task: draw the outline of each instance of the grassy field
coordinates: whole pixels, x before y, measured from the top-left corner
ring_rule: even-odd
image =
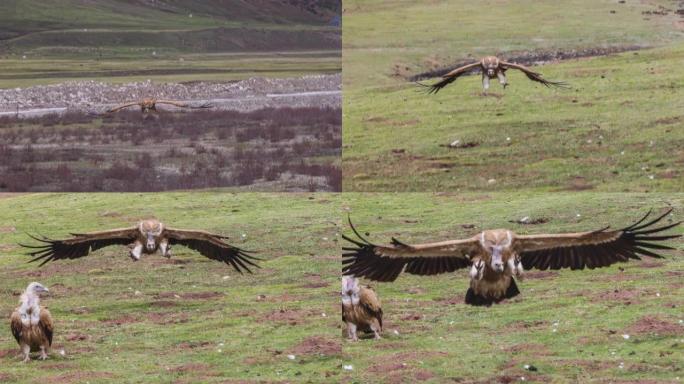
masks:
[[[0,280],[0,318],[7,319],[19,300],[18,295],[30,281],[40,281],[50,288],[51,294],[42,302],[50,308],[56,323],[54,351],[49,361],[21,364],[18,359],[18,349],[6,322],[0,335],[0,382],[98,383],[103,382],[149,383],[222,382],[333,382],[342,372],[339,366],[342,342],[339,336],[339,253],[340,197],[330,194],[252,194],[178,193],[173,194],[61,194],[3,195],[0,199],[1,220],[0,225]],[[129,225],[150,215],[176,227],[204,229],[228,235],[231,243],[260,253],[262,268],[253,275],[238,275],[231,267],[214,262],[184,248],[176,248],[174,257],[170,261],[154,254],[135,263],[130,260],[125,247],[106,248],[82,259],[38,267],[29,263],[16,242],[29,242],[26,233],[38,233],[58,238],[74,231],[98,230]]]
[[[684,19],[674,13],[676,1],[625,2],[576,0],[567,2],[492,2],[485,13],[481,2],[444,1],[417,4],[400,1],[351,1],[345,4],[343,75],[344,91],[343,174],[345,191],[516,190],[523,188],[540,191],[591,189],[617,191],[679,190],[684,183],[683,164],[684,118],[681,112],[684,98],[682,28]],[[481,96],[480,76],[463,77],[436,95],[424,95],[423,89],[408,81],[411,76],[489,54],[510,55],[579,49],[634,47],[658,47],[608,56],[554,62],[535,69],[548,78],[571,83],[571,91],[550,90],[529,81],[520,73],[509,72],[510,87],[504,91],[496,83],[487,97]],[[448,149],[447,145],[456,140],[474,145],[469,148]]]
[[[381,341],[370,339],[344,343],[343,364],[352,366],[341,382],[409,383],[413,382],[502,383],[525,382],[552,383],[679,383],[684,376],[682,337],[684,330],[682,311],[684,288],[684,240],[677,239],[670,242],[678,250],[667,252],[665,260],[648,260],[583,271],[528,271],[524,280],[518,284],[522,294],[507,302],[487,308],[467,306],[462,302],[468,285],[467,271],[430,277],[403,275],[394,283],[370,283],[376,290],[383,304],[385,331]],[[470,194],[347,194],[345,203],[358,230],[374,243],[385,244],[394,236],[406,242],[427,242],[468,236],[483,229],[504,227],[524,234],[585,230],[610,225],[617,229],[636,220],[650,208],[660,212],[670,206],[675,209],[667,221],[683,220],[684,216],[684,194],[583,193],[544,194],[514,193]],[[524,217],[549,219],[546,224],[524,225],[509,223]],[[526,371],[525,365],[534,366],[538,371]],[[681,225],[671,233],[684,233]]]
[[[340,28],[330,22],[340,13],[339,2],[333,1],[296,5],[280,2],[265,2],[259,5],[237,0],[222,0],[207,2],[181,0],[156,1],[93,0],[85,4],[78,0],[63,0],[48,2],[33,0],[11,0],[0,3],[0,65],[3,69],[0,79],[0,88],[24,87],[39,84],[56,83],[68,80],[100,80],[123,82],[151,79],[158,81],[221,81],[236,80],[254,76],[292,76],[311,73],[340,72]]]

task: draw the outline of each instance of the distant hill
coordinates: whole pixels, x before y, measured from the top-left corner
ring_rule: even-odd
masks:
[[[216,52],[278,50],[302,50],[341,49],[340,27],[335,25],[341,13],[341,0],[213,0],[209,1],[191,0],[1,0],[0,5],[0,53],[17,54],[31,52],[49,56],[62,54],[88,48],[115,52],[129,48],[150,48],[186,52]]]

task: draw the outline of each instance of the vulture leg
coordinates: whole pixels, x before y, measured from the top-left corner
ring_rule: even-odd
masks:
[[[370,328],[374,334],[374,338],[377,339],[381,339],[379,332],[379,329],[377,324],[372,324],[371,323]]]
[[[39,359],[42,360],[46,360],[48,357],[45,346],[41,346],[40,349],[40,355]]]
[[[487,92],[490,86],[490,80],[486,73],[485,74],[483,71],[482,76],[483,93],[486,97],[487,93]]]
[[[170,247],[167,239],[165,239],[161,241],[159,246],[163,257],[170,258],[171,256]]]
[[[130,256],[134,261],[138,261],[140,258],[142,253],[143,245],[140,241],[136,240],[133,248],[130,252]]]
[[[507,85],[507,80],[504,72],[503,71],[499,71],[498,70],[497,75],[499,82],[503,87],[505,89],[508,84]]]
[[[24,358],[21,362],[26,363],[30,362],[30,346],[26,344],[22,344],[22,346],[21,347]]]
[[[350,322],[348,322],[347,325],[348,336],[351,340],[356,341],[358,341],[357,330],[357,326],[354,324]]]

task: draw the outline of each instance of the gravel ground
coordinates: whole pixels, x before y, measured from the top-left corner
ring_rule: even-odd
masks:
[[[267,107],[291,106],[289,107],[326,106],[339,107],[341,103],[341,74],[333,75],[317,75],[283,79],[253,78],[237,82],[225,83],[200,82],[178,83],[155,83],[150,81],[121,84],[112,84],[93,81],[64,82],[60,84],[0,90],[0,112],[24,111],[51,108],[63,108],[91,112],[102,112],[114,105],[149,97],[185,101],[210,101],[216,108],[246,111]]]

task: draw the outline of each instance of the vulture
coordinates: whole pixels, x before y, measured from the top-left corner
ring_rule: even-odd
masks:
[[[28,286],[20,298],[20,306],[15,309],[10,318],[10,326],[13,335],[20,347],[23,354],[23,362],[30,362],[30,353],[40,351],[39,359],[44,360],[48,358],[48,354],[53,341],[53,321],[50,312],[44,307],[40,306],[40,295],[50,291],[41,284],[36,282],[32,282]]]
[[[87,256],[90,252],[112,245],[127,245],[131,247],[129,254],[134,261],[139,260],[142,254],[151,254],[159,250],[163,257],[171,258],[170,249],[172,245],[181,245],[189,248],[211,259],[230,264],[237,271],[241,273],[245,271],[252,273],[249,266],[260,268],[253,260],[262,260],[251,255],[252,251],[247,251],[231,245],[223,241],[227,237],[200,230],[189,230],[169,228],[156,219],[148,219],[140,222],[134,227],[124,228],[80,234],[73,233],[71,238],[60,240],[55,240],[44,237],[28,236],[41,243],[37,245],[28,245],[20,244],[21,246],[33,250],[28,254],[33,257],[30,262],[41,261],[41,266],[50,261],[66,259],[73,259]]]
[[[116,107],[106,111],[107,114],[114,113],[126,108],[133,106],[139,106],[144,116],[151,112],[157,112],[156,105],[159,104],[166,104],[175,106],[181,108],[201,109],[208,108],[212,108],[212,105],[208,104],[203,104],[199,106],[191,106],[182,102],[166,100],[159,100],[155,98],[144,98],[143,100],[135,102],[130,102]]]
[[[490,85],[490,79],[498,79],[500,83],[504,88],[508,85],[505,73],[508,69],[516,69],[521,71],[531,80],[542,84],[547,87],[551,87],[568,88],[567,84],[563,82],[555,82],[544,79],[542,75],[522,65],[517,64],[504,61],[494,56],[487,56],[477,62],[465,65],[455,69],[442,76],[442,80],[430,86],[419,83],[418,84],[423,85],[429,88],[428,93],[435,94],[461,76],[471,71],[478,69],[482,72],[482,77],[483,91],[486,95]]]
[[[350,276],[342,276],[342,319],[347,327],[347,334],[348,338],[354,341],[358,341],[357,330],[368,333],[373,333],[375,339],[380,339],[380,334],[382,331],[382,318],[383,314],[379,300],[374,290],[368,286],[360,286],[357,278]]]
[[[620,230],[611,230],[607,227],[589,232],[530,235],[518,235],[507,229],[486,230],[466,239],[452,240],[423,244],[408,244],[393,238],[390,245],[384,246],[374,245],[361,236],[349,219],[349,223],[357,239],[343,235],[344,239],[354,246],[343,247],[343,275],[352,275],[382,282],[394,282],[402,271],[417,275],[435,275],[469,267],[470,285],[464,301],[472,305],[489,305],[520,294],[515,282],[515,277],[522,277],[523,271],[535,268],[542,270],[568,268],[572,270],[604,267],[631,259],[640,260],[640,256],[663,258],[656,251],[675,249],[659,242],[676,238],[682,235],[664,235],[660,233],[682,223],[657,224],[672,211],[668,211],[648,221],[651,211],[635,223]]]

